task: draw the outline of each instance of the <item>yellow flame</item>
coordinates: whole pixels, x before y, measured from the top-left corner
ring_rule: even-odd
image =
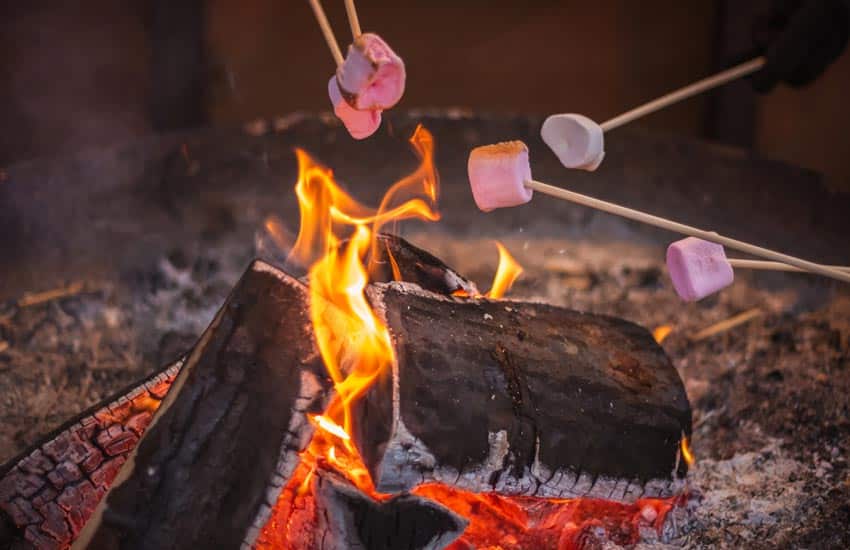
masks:
[[[496,242],[499,254],[499,262],[490,291],[485,296],[495,299],[503,297],[513,284],[518,277],[523,273],[523,269],[500,242]]]
[[[349,434],[340,426],[331,420],[321,415],[316,415],[311,417],[311,418],[320,428],[337,437],[344,440],[349,440],[350,438]],[[332,446],[330,450],[334,450]]]
[[[673,331],[673,327],[669,325],[661,325],[653,330],[653,337],[658,344],[661,344],[669,335]]]
[[[682,456],[689,467],[694,463],[695,459],[693,454],[690,448],[689,443],[688,437],[683,436],[681,440],[681,450]]]
[[[369,208],[356,201],[335,181],[331,170],[317,163],[304,150],[296,150],[300,176],[295,187],[301,216],[301,226],[289,258],[309,267],[308,274],[310,285],[310,313],[317,345],[336,390],[335,398],[317,423],[326,431],[335,435],[352,433],[351,405],[395,359],[387,328],[372,310],[365,294],[368,278],[364,259],[377,244],[376,234],[384,225],[411,218],[434,221],[440,218],[434,206],[438,195],[438,179],[433,163],[433,140],[429,132],[420,126],[410,140],[421,162],[415,172],[394,184],[384,196],[378,209]],[[327,456],[327,439],[320,436],[314,438],[309,452],[315,456]],[[356,453],[349,436],[343,439],[347,452]]]

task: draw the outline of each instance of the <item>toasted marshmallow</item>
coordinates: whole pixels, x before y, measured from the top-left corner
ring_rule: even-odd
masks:
[[[498,208],[515,206],[530,202],[533,192],[523,184],[531,179],[531,173],[528,149],[525,143],[518,141],[511,141],[474,148],[471,152],[468,161],[468,175],[474,199],[478,207],[485,212]]]
[[[597,169],[604,157],[604,142],[603,131],[597,123],[587,117],[576,114],[559,114],[550,116],[545,120],[541,130],[542,139],[556,155],[565,167],[593,171]]]
[[[381,121],[381,110],[367,110],[361,111],[355,109],[344,100],[341,93],[335,75],[330,80],[328,86],[328,92],[336,115],[342,122],[352,137],[359,140],[364,139],[370,136],[380,127]]]
[[[343,64],[337,69],[337,77],[342,93],[351,106],[358,110],[390,109],[402,98],[405,87],[406,74],[403,60],[376,34],[365,33],[357,37],[349,49]]]
[[[727,259],[722,245],[710,242],[693,237],[689,237],[673,243],[667,248],[667,266],[676,292],[685,301],[697,301],[732,284],[734,277],[733,269]]]

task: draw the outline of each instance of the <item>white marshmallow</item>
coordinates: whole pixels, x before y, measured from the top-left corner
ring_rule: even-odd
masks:
[[[521,205],[530,201],[534,192],[523,184],[532,179],[527,146],[522,141],[512,141],[477,147],[471,151],[468,161],[468,175],[474,199],[478,207],[485,212],[498,208]]]
[[[401,99],[405,88],[406,74],[404,62],[389,46],[386,42],[374,33],[365,33],[357,37],[349,49],[343,64],[337,69],[337,80],[348,101],[356,110],[387,109],[392,107]]]
[[[727,259],[722,245],[693,237],[689,237],[673,243],[667,248],[667,265],[674,288],[679,296],[686,301],[697,301],[732,284],[734,277],[733,269]]]
[[[583,169],[589,171],[596,170],[604,158],[604,142],[603,131],[597,123],[587,117],[576,114],[556,114],[548,117],[544,122],[541,129],[541,135],[543,140],[556,155],[565,167]]]
[[[359,140],[364,139],[370,136],[380,127],[381,121],[381,110],[367,110],[363,111],[357,110],[352,107],[345,101],[340,92],[336,77],[332,76],[328,84],[328,90],[329,96],[334,107],[334,112],[344,125],[352,137]]]

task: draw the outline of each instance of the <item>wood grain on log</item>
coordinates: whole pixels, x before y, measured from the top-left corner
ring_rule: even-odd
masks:
[[[407,490],[424,481],[437,481],[469,490],[547,497],[589,496],[627,502],[643,497],[668,496],[680,491],[687,468],[680,456],[680,439],[691,432],[691,411],[680,377],[664,352],[645,329],[625,321],[541,304],[445,298],[402,283],[393,283],[370,288],[370,300],[389,328],[397,354],[391,373],[379,380],[357,405],[355,439],[379,491],[394,493]]]
[[[378,502],[359,490],[340,474],[324,469],[317,471],[313,478],[318,523],[316,540],[321,541],[320,550],[440,550],[449,545],[463,533],[468,521],[441,505],[429,499],[405,493],[382,502]]]
[[[253,262],[193,352],[135,452],[130,457],[100,508],[76,543],[75,547],[139,549],[200,548],[233,548],[251,544],[262,527],[314,430],[306,414],[323,412],[332,388],[315,345],[309,315],[308,291],[300,282],[264,263]]]
[[[121,466],[148,426],[154,413],[180,370],[183,362],[177,362],[116,396],[91,408],[47,436],[23,454],[0,468],[0,516],[5,516],[6,528],[0,532],[0,549],[25,541],[38,548],[67,547],[78,534],[111,484]]]

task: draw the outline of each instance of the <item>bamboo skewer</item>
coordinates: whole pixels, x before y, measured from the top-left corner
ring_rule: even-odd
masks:
[[[628,208],[541,182],[531,180],[524,183],[527,188],[564,200],[572,202],[671,231],[695,237],[722,245],[745,253],[794,266],[806,271],[817,273],[831,278],[850,283],[850,273],[764,248],[680,223],[633,209]]]
[[[764,57],[759,57],[706,78],[674,91],[619,115],[599,125],[604,132],[616,128],[671,105],[757,71],[763,67],[766,61]]]
[[[339,46],[336,40],[329,22],[319,0],[309,0],[309,1],[321,30],[330,50],[337,67],[341,66],[344,60]]]
[[[729,258],[728,261],[733,268],[777,271],[800,272],[806,272],[809,270],[804,270],[798,267],[780,262],[756,260],[734,259]],[[825,267],[848,273],[850,273],[850,267],[846,266],[829,265]]]
[[[356,10],[354,0],[345,0],[345,6],[348,19],[352,34],[355,40],[362,34],[358,16]]]

